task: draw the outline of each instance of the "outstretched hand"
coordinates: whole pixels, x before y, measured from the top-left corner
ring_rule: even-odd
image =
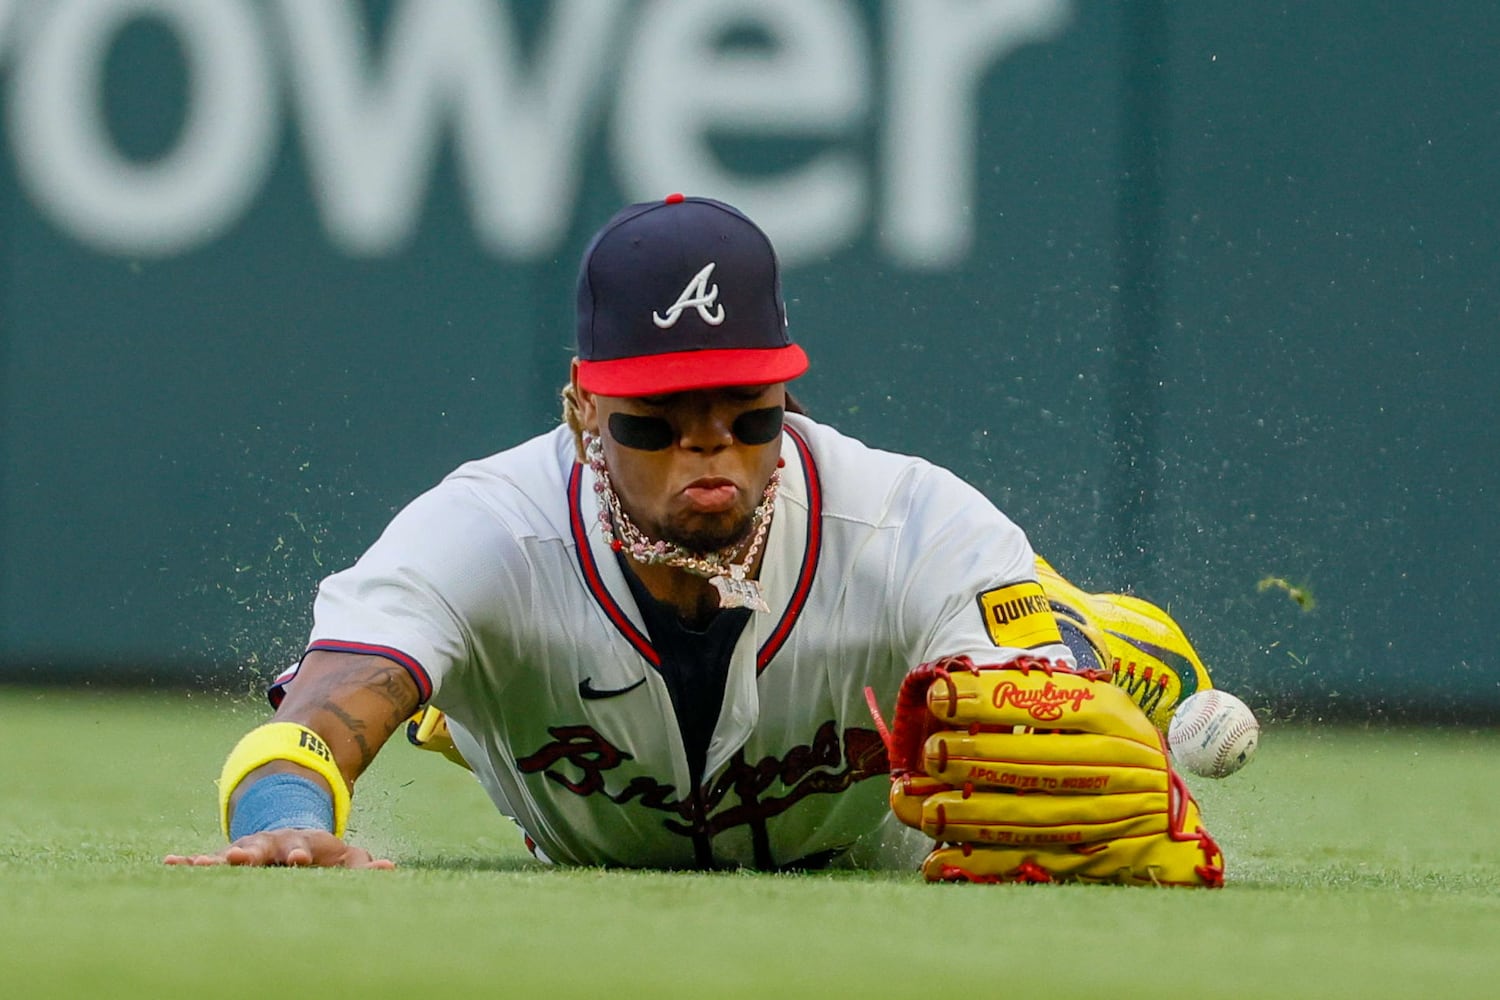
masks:
[[[376,859],[365,849],[349,845],[329,832],[309,829],[284,829],[253,834],[239,839],[219,851],[209,854],[185,855],[167,855],[163,860],[166,865],[186,866],[313,867],[390,870],[396,866],[388,859]]]

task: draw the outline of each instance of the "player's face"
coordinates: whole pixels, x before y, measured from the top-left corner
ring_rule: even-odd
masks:
[[[778,384],[692,391],[656,397],[609,397],[579,393],[584,427],[601,438],[611,479],[626,513],[647,535],[699,551],[719,550],[746,538],[751,530],[751,516],[779,460],[785,387]]]

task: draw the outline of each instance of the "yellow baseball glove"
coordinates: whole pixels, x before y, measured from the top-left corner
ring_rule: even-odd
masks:
[[[920,666],[903,683],[889,740],[892,780],[891,805],[897,817],[939,842],[921,869],[929,881],[1012,882],[1066,881],[1218,887],[1223,883],[1223,859],[1182,779],[1170,767],[1161,735],[1136,704],[1102,672],[1077,672],[1025,657],[1002,665],[978,665],[960,656]]]

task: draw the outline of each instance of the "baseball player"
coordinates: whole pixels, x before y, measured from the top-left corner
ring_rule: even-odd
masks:
[[[509,450],[462,466],[399,513],[357,564],[322,581],[306,655],[273,685],[274,719],[245,736],[226,760],[218,791],[227,848],[167,863],[391,867],[345,839],[354,782],[397,729],[464,762],[539,858],[558,864],[780,870],[839,865],[919,866],[930,880],[1007,881],[1069,880],[1215,886],[1222,882],[1223,859],[1165,753],[1153,716],[1209,680],[1181,633],[1159,610],[1077,592],[1036,558],[1023,532],[974,489],[928,461],[873,449],[807,417],[785,388],[809,363],[788,335],[775,250],[746,216],[717,200],[676,196],[624,208],[594,237],[582,260],[577,292],[577,345],[559,427]]]

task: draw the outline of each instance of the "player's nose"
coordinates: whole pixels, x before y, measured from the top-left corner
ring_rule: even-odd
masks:
[[[683,417],[679,422],[679,445],[689,450],[708,453],[714,453],[724,450],[733,444],[732,413],[721,407],[707,406]]]

